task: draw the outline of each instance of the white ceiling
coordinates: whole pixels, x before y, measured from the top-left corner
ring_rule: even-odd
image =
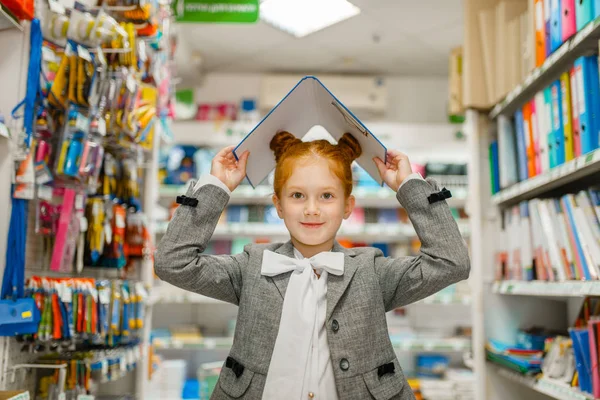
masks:
[[[361,14],[303,38],[297,39],[263,22],[249,25],[239,24],[178,24],[180,43],[177,56],[178,69],[185,70],[194,51],[200,53],[203,72],[285,72],[308,73],[352,73],[420,76],[447,76],[448,55],[451,48],[462,44],[462,0],[349,0],[361,9]]]

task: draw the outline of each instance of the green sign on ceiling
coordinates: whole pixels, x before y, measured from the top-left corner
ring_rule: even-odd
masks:
[[[177,0],[174,4],[174,9],[177,22],[204,23],[254,23],[258,20],[259,10],[259,0]]]

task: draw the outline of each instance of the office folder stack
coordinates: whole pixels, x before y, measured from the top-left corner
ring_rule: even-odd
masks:
[[[467,83],[466,95],[466,104],[471,96],[484,104],[492,105],[499,102],[514,88],[523,81],[532,70],[543,65],[545,61],[579,31],[583,29],[600,15],[600,2],[592,0],[532,0],[528,1],[496,0],[495,2],[474,4],[472,10],[474,17],[466,23],[469,36],[466,40],[465,48],[469,48],[471,53],[477,54],[478,60],[467,57],[465,62],[479,66],[476,74],[477,88]]]
[[[597,280],[600,276],[600,189],[587,189],[574,194],[567,194],[559,198],[537,199],[526,201],[505,210],[503,216],[503,226],[496,248],[496,279],[557,281],[580,280]]]
[[[543,351],[532,349],[526,349],[521,346],[513,345],[509,345],[493,339],[488,339],[486,346],[486,358],[490,361],[522,374],[535,374],[541,371]]]
[[[497,118],[497,139],[490,144],[490,157],[492,189],[493,194],[518,182],[534,177],[577,157],[591,152],[599,147],[600,127],[600,86],[597,54],[577,58],[573,66],[550,85],[539,92],[510,117],[502,115]]]

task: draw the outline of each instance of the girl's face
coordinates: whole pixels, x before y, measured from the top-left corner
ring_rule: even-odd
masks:
[[[274,195],[273,200],[280,218],[284,220],[285,224],[291,235],[292,243],[305,257],[310,257],[322,251],[329,251],[332,246],[343,219],[347,219],[351,214],[355,204],[354,196],[345,197],[341,180],[330,171],[329,162],[320,156],[299,163],[295,166],[292,174],[281,190],[281,199]]]

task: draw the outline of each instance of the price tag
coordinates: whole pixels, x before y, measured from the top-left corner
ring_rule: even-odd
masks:
[[[204,347],[207,349],[212,349],[216,348],[216,341],[215,339],[207,338],[208,339],[204,339]]]
[[[434,342],[425,342],[423,348],[427,351],[431,351],[436,347]]]
[[[57,398],[59,399],[57,400],[66,400],[66,394],[63,392],[59,394]]]
[[[83,395],[81,394],[77,396],[77,400],[95,400],[95,396],[91,395]]]

